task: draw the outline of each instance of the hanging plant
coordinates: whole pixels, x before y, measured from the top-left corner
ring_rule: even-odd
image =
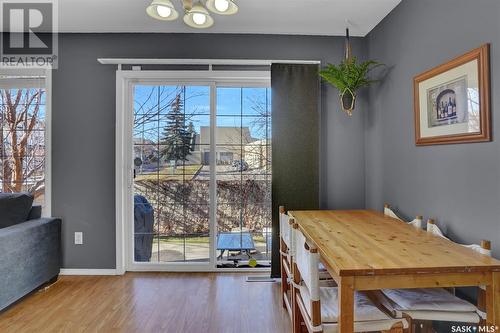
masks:
[[[379,80],[370,80],[368,77],[369,72],[375,68],[384,65],[374,60],[369,60],[358,64],[356,57],[352,56],[351,47],[349,39],[349,29],[346,29],[345,54],[345,59],[338,65],[328,64],[326,68],[320,71],[320,76],[326,81],[337,88],[339,91],[340,104],[344,112],[351,116],[355,106],[357,89],[371,85]]]
[[[358,64],[356,57],[353,57],[349,60],[344,60],[338,65],[328,64],[324,70],[320,71],[320,75],[323,79],[337,88],[340,93],[339,95],[342,109],[350,116],[355,107],[357,89],[368,86],[378,81],[379,80],[370,80],[368,77],[368,73],[375,68],[383,64],[373,60],[366,61]]]

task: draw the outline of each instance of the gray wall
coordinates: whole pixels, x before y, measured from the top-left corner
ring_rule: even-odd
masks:
[[[365,124],[366,174],[366,206],[380,210],[384,202],[390,202],[408,216],[419,214],[437,218],[437,222],[452,239],[468,243],[477,243],[482,239],[493,240],[494,255],[500,258],[500,145],[498,140],[488,143],[416,147],[414,141],[413,106],[413,76],[462,54],[487,42],[491,42],[491,83],[493,134],[500,132],[500,118],[495,114],[500,105],[500,97],[497,92],[500,75],[500,19],[500,2],[496,0],[405,0],[367,36],[369,57],[382,61],[388,65],[389,71],[382,84],[370,90],[370,107],[366,114]]]
[[[188,58],[299,59],[318,59],[324,62],[337,62],[342,58],[343,38],[330,37],[248,35],[142,34],[61,34],[59,46],[59,68],[53,73],[53,215],[63,218],[63,268],[115,268],[115,67],[100,65],[96,59],[102,57]],[[351,119],[338,111],[337,91],[330,87],[323,87],[321,133],[321,204],[323,208],[363,208],[365,199],[363,114],[366,110],[364,99],[360,98],[357,111]],[[363,39],[354,39],[354,52],[362,57],[366,54]],[[73,235],[75,231],[84,231],[84,245],[73,245]]]

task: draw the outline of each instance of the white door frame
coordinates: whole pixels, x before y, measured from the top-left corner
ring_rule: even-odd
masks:
[[[116,274],[124,274],[126,270],[141,271],[232,271],[232,269],[217,269],[216,264],[216,204],[215,200],[211,200],[210,215],[210,261],[206,263],[138,263],[132,261],[133,241],[133,146],[133,88],[135,84],[146,84],[199,85],[210,86],[210,118],[211,124],[216,124],[216,86],[231,87],[270,87],[270,71],[262,71],[153,71],[123,70],[119,67],[116,73],[116,155],[115,159],[116,167]],[[211,126],[210,135],[211,143],[210,165],[215,166],[215,127]],[[216,198],[216,180],[215,175],[216,169],[211,167],[210,197]],[[233,270],[240,272],[257,270],[245,268]]]

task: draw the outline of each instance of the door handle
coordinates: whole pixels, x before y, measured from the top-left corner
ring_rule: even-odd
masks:
[[[128,175],[129,174],[127,181],[128,185],[129,190],[130,189],[132,189],[133,185],[133,180],[135,177],[135,169],[129,169]]]

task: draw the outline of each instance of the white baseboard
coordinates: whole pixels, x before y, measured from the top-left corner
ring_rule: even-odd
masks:
[[[62,268],[64,269],[60,269],[60,275],[97,275],[95,276],[104,275],[117,275],[116,269],[66,269]]]

